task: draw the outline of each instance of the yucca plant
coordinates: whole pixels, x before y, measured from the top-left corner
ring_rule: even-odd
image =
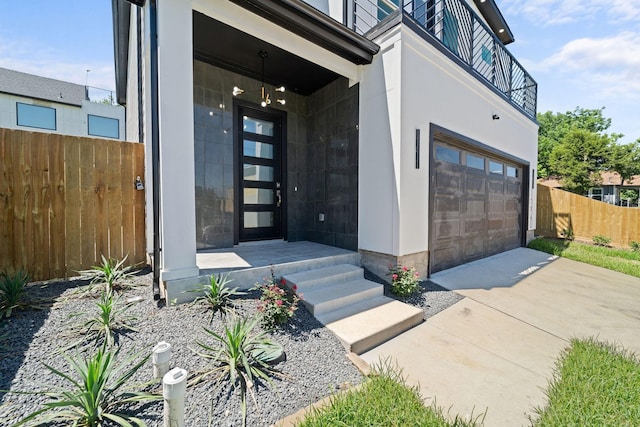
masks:
[[[108,347],[114,346],[115,340],[115,333],[119,330],[138,331],[131,326],[131,322],[136,321],[136,317],[126,313],[136,302],[122,302],[122,298],[111,293],[102,291],[100,300],[95,304],[98,310],[97,315],[91,318],[84,323],[85,336],[89,338],[93,338],[96,342],[103,343]]]
[[[20,308],[27,305],[24,299],[26,291],[26,286],[28,282],[28,274],[23,271],[17,271],[11,274],[4,271],[0,273],[0,320],[4,317],[9,318],[12,314],[14,309]]]
[[[219,312],[223,314],[233,310],[233,303],[232,298],[237,296],[246,295],[246,292],[239,291],[237,287],[232,288],[227,285],[233,280],[229,279],[229,274],[224,275],[220,274],[218,275],[212,275],[208,284],[200,287],[190,292],[197,292],[201,294],[194,301],[194,303],[205,303],[212,312],[210,318],[210,322],[213,320],[215,313]]]
[[[254,330],[259,322],[259,318],[234,318],[229,324],[225,325],[223,334],[219,334],[204,327],[207,336],[213,340],[213,344],[197,342],[202,351],[196,353],[200,356],[211,361],[211,365],[203,372],[199,373],[190,381],[191,385],[211,378],[217,384],[228,383],[233,390],[238,389],[241,397],[242,425],[246,426],[246,395],[250,391],[255,404],[257,404],[253,390],[253,385],[256,380],[263,380],[268,383],[272,383],[271,376],[283,376],[269,365],[282,354],[282,347],[269,339],[264,332],[255,332]]]
[[[161,395],[144,392],[132,391],[125,385],[131,378],[147,361],[149,355],[134,363],[138,356],[132,355],[121,363],[115,363],[120,352],[103,347],[90,357],[64,356],[75,375],[67,374],[44,363],[47,369],[67,382],[70,387],[57,390],[32,392],[19,392],[21,393],[45,396],[49,398],[44,407],[33,412],[17,423],[13,424],[14,427],[21,426],[41,425],[53,422],[76,426],[97,427],[111,424],[127,427],[146,425],[140,418],[120,412],[126,405],[137,402],[145,402],[163,399]]]
[[[104,291],[109,292],[122,290],[126,287],[128,280],[132,275],[132,267],[130,266],[122,267],[126,261],[127,255],[121,260],[110,259],[108,260],[101,254],[102,265],[92,266],[91,269],[79,271],[80,275],[90,278],[92,285],[105,285]]]

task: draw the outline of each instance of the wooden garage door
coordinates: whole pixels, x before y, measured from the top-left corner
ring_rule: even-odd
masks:
[[[455,145],[436,139],[433,145],[433,162],[431,188],[430,272],[435,272],[521,246],[522,240],[522,221],[523,167],[490,154],[460,145]]]

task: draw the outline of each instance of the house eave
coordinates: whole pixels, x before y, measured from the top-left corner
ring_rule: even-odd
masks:
[[[488,24],[504,45],[514,42],[514,36],[500,10],[494,0],[474,0],[475,4],[482,15],[486,20]]]
[[[316,44],[356,64],[371,64],[374,55],[379,51],[379,45],[351,30],[339,22],[300,0],[229,0],[234,3]]]

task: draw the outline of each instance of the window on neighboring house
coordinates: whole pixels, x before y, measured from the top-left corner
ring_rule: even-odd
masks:
[[[17,110],[17,125],[20,126],[30,127],[43,129],[56,130],[56,112],[55,108],[46,107],[35,105],[16,102]]]
[[[88,134],[94,136],[112,138],[119,139],[119,120],[117,119],[93,115],[88,115]]]
[[[601,201],[603,200],[602,195],[602,188],[591,188],[588,193],[588,197],[595,200]]]

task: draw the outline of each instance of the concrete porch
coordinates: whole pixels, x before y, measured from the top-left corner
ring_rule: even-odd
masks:
[[[209,276],[213,274],[228,273],[234,281],[233,285],[246,290],[270,275],[270,269],[273,265],[275,275],[279,276],[341,264],[349,264],[360,266],[360,257],[359,253],[339,248],[307,241],[291,242],[279,240],[245,243],[229,248],[199,251],[196,257],[201,276]]]

